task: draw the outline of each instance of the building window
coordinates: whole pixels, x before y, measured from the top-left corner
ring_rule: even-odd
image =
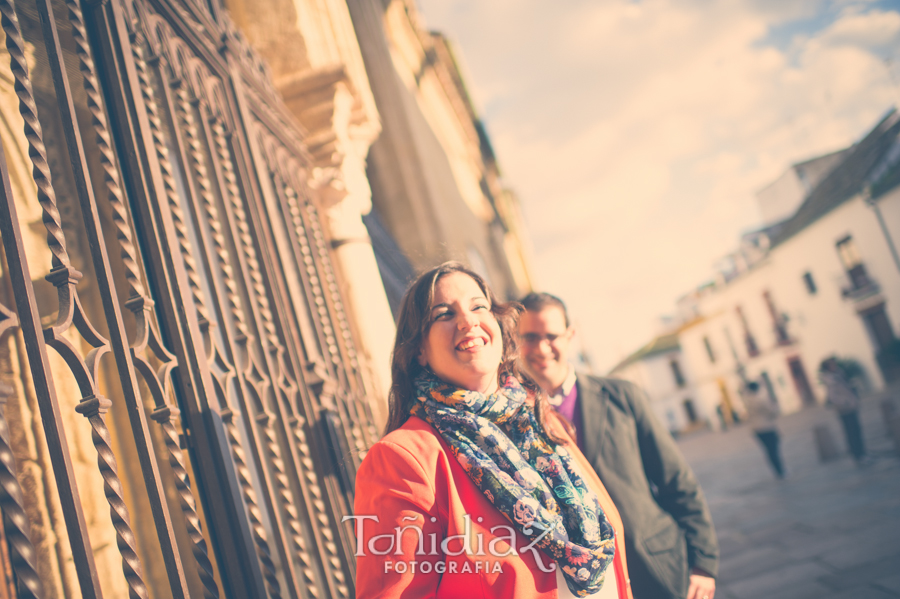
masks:
[[[806,287],[807,291],[810,295],[815,295],[817,292],[817,288],[811,272],[808,271],[803,274],[803,280]]]
[[[865,267],[860,257],[859,253],[851,236],[847,236],[836,243],[836,248],[842,264],[848,275],[853,290],[858,290],[867,287],[871,282]]]
[[[670,361],[670,365],[677,388],[683,388],[685,385],[685,379],[682,372],[678,361],[674,359]]]
[[[740,321],[744,334],[744,340],[747,352],[749,357],[754,357],[760,354],[755,338],[750,331],[746,316],[743,311],[741,306],[736,306],[736,312]]]
[[[847,236],[835,243],[841,261],[846,271],[849,271],[856,266],[862,263],[857,249],[851,236]]]
[[[813,405],[816,401],[804,367],[799,357],[793,357],[788,359],[788,368],[796,389],[804,405]]]
[[[787,316],[779,313],[770,292],[767,290],[763,292],[763,298],[773,322],[773,327],[777,344],[784,345],[791,343],[791,339],[787,330]]]
[[[703,342],[708,356],[711,363],[713,363],[716,361],[716,357],[708,337],[703,337]]]
[[[689,423],[693,423],[697,422],[698,418],[695,407],[692,400],[688,398],[683,401],[683,406]]]

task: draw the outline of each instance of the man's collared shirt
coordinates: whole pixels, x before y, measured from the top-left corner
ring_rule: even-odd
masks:
[[[549,398],[550,402],[553,406],[558,408],[570,394],[578,379],[573,365],[569,364],[567,377],[562,384]]]
[[[576,443],[579,449],[583,450],[583,431],[581,413],[578,404],[578,389],[576,384],[577,378],[574,367],[570,364],[568,374],[564,382],[554,395],[550,396],[549,400],[556,410],[570,422],[574,426],[576,433]]]

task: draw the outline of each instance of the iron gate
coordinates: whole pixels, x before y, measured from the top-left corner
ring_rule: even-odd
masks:
[[[75,381],[80,426],[89,426],[130,597],[352,597],[353,534],[340,518],[351,511],[355,468],[375,438],[363,378],[316,201],[306,181],[310,168],[302,134],[281,104],[264,67],[215,0],[0,0],[0,12],[18,113],[5,116],[25,147],[47,243],[40,253],[28,244],[30,227],[16,212],[28,203],[11,167],[16,148],[0,147],[0,228],[5,254],[3,277],[8,294],[0,295],[0,337],[22,336],[55,483],[78,586],[83,597],[101,597],[101,586],[67,435],[72,433],[59,385]],[[0,417],[0,507],[19,596],[45,597],[29,536],[28,505],[18,485],[6,421]],[[52,262],[47,284],[33,274],[46,254]],[[161,573],[161,583],[146,580],[147,562]],[[65,364],[65,374],[51,369],[53,360]]]

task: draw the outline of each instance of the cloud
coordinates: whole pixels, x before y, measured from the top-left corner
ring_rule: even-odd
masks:
[[[455,40],[469,67],[472,93],[483,112],[508,185],[517,190],[535,244],[535,271],[540,285],[567,298],[585,333],[584,342],[604,368],[649,340],[658,315],[672,310],[676,298],[710,276],[712,264],[736,245],[738,234],[759,223],[753,195],[792,163],[844,147],[859,139],[898,97],[885,60],[900,60],[900,14],[878,2],[825,2],[758,0],[580,0],[554,4],[532,0],[419,0],[427,23]]]
[[[847,8],[844,15],[823,33],[819,39],[823,44],[830,46],[845,46],[868,49],[872,51],[882,51],[895,47],[900,39],[900,15],[896,12],[887,12],[879,10],[872,10],[866,13],[857,13],[858,7]]]

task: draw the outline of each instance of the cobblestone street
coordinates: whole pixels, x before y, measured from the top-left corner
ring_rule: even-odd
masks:
[[[859,468],[846,454],[843,436],[836,414],[820,406],[779,418],[787,478],[782,481],[774,479],[762,451],[750,429],[742,425],[723,433],[704,432],[678,441],[701,482],[711,507],[721,547],[721,563],[716,599],[879,599],[900,597],[900,461],[883,420],[879,395],[866,399],[860,416],[872,464]],[[838,460],[820,463],[814,439],[814,427],[826,424],[844,454]],[[894,404],[900,408],[900,391],[893,390]]]

